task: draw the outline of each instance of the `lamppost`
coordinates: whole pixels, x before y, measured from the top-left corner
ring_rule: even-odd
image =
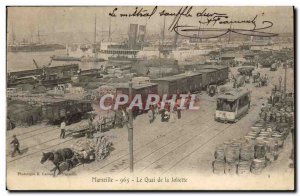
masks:
[[[129,117],[127,125],[128,130],[128,134],[129,150],[129,161],[130,169],[130,173],[133,173],[134,169],[133,162],[133,121],[132,108],[128,108],[129,110]],[[129,102],[133,101],[132,100],[132,82],[129,82]]]

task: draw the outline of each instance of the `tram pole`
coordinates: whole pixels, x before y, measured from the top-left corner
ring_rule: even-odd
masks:
[[[130,173],[132,173],[134,172],[133,155],[133,122],[132,107],[131,109],[130,107],[128,112],[129,112],[128,130],[128,134],[129,150],[129,159],[130,169]],[[129,82],[129,97],[130,103],[132,100],[132,82]]]

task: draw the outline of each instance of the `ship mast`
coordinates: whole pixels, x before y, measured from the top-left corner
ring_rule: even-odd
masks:
[[[40,36],[39,27],[39,23],[38,25],[38,29],[37,33],[38,39],[38,43],[40,43]]]
[[[165,32],[165,25],[166,17],[164,16],[163,30],[162,41],[162,48],[164,44]]]
[[[96,26],[97,22],[97,17],[95,13],[95,18],[94,31],[94,43],[96,46],[97,38],[97,24]]]
[[[159,62],[160,68],[161,76],[162,78],[162,73],[161,58],[161,52],[163,49],[164,45],[165,31],[165,24],[166,18],[164,15],[164,21],[163,26],[162,37],[161,46],[159,48]]]
[[[160,47],[159,48],[159,58],[160,60],[161,52],[163,49],[164,44],[165,32],[165,21],[166,19],[164,15],[164,20],[162,32],[162,38],[160,43],[161,43]]]
[[[95,61],[95,65],[96,63],[96,59],[98,58],[97,49],[97,16],[95,13],[94,28],[94,44],[93,49]]]
[[[228,45],[230,43],[231,33],[232,24],[230,24],[230,29],[228,37]]]
[[[16,37],[15,35],[14,30],[14,25],[12,23],[12,43],[14,46]]]
[[[198,37],[200,37],[200,33],[201,27],[202,16],[201,15],[200,19],[198,31],[197,36],[197,41],[196,39],[197,43],[197,47],[199,44],[199,42],[202,42],[202,39]]]
[[[109,17],[109,40],[108,40],[110,43],[111,39],[111,17]]]

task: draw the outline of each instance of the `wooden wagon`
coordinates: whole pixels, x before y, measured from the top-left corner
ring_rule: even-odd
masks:
[[[48,121],[48,122],[56,124],[61,122],[64,118],[67,122],[76,122],[80,120],[81,120],[82,116],[88,112],[92,111],[91,103],[89,101],[77,100],[51,99],[53,100],[46,101],[42,106],[42,113],[43,119]]]

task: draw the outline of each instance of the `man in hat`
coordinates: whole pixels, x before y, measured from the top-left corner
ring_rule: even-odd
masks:
[[[17,135],[13,135],[13,139],[10,144],[11,144],[11,145],[13,149],[11,156],[11,157],[15,157],[14,156],[17,151],[20,156],[21,153],[19,149],[19,145],[20,146],[19,142],[16,136]]]
[[[60,138],[64,139],[65,137],[65,131],[66,123],[64,119],[63,120],[61,123],[60,128],[61,129]]]

